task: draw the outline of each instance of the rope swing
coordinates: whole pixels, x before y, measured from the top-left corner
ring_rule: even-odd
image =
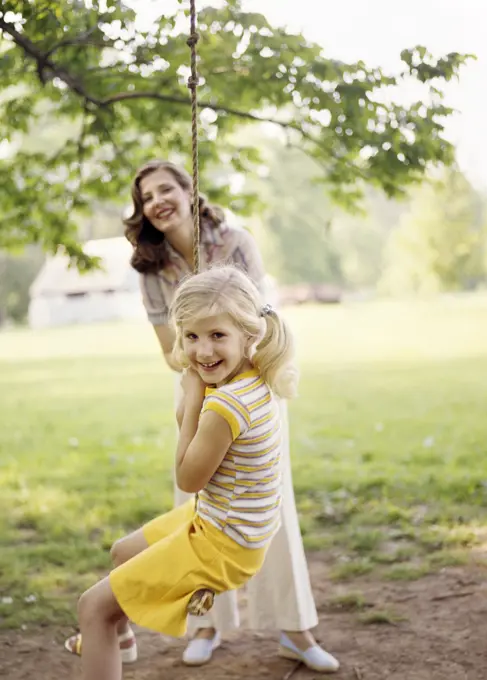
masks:
[[[197,44],[199,40],[199,35],[196,30],[196,13],[195,0],[190,0],[190,35],[187,42],[191,52],[191,74],[188,80],[188,85],[191,95],[192,123],[192,152],[193,174],[193,219],[194,225],[193,248],[193,267],[194,273],[198,273],[200,266],[199,250],[200,242],[200,221],[199,198],[199,179],[198,156],[198,108],[197,89],[199,81],[197,69]]]
[[[197,89],[199,80],[197,70],[197,44],[199,40],[199,35],[196,30],[196,15],[195,0],[190,0],[190,14],[191,24],[190,35],[187,42],[191,52],[191,74],[188,80],[188,87],[191,93],[192,123],[192,152],[193,174],[193,222],[194,226],[193,245],[193,270],[196,275],[199,271],[200,265],[199,248],[200,240],[199,180],[198,163],[198,108]],[[194,616],[203,616],[211,609],[214,603],[215,592],[207,588],[201,588],[192,594],[187,606],[187,613]],[[197,493],[195,499],[195,507],[197,503]]]

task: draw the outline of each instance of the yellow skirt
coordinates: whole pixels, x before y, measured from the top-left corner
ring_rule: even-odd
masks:
[[[183,505],[151,521],[142,528],[149,546],[146,550],[112,571],[109,578],[112,590],[120,606],[130,620],[139,625],[175,637],[180,637],[186,633],[187,607],[191,596],[200,589],[209,589],[217,594],[230,590],[238,589],[260,570],[264,560],[266,549],[244,548],[195,513],[194,500]]]

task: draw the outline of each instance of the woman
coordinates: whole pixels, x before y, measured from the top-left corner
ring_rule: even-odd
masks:
[[[153,161],[144,165],[137,173],[132,186],[133,214],[125,221],[127,237],[134,247],[131,264],[139,272],[143,301],[168,365],[174,369],[171,356],[174,340],[173,330],[168,324],[168,309],[176,287],[193,268],[192,180],[184,169],[168,162]],[[264,568],[248,585],[250,625],[253,629],[277,629],[281,631],[280,654],[289,658],[298,659],[314,670],[328,672],[338,669],[339,663],[317,644],[310,630],[318,624],[300,532],[292,485],[286,403],[281,401],[284,435],[283,447],[284,461],[282,527],[269,548]],[[202,197],[200,203],[201,230],[200,245],[200,268],[205,269],[214,263],[233,263],[242,267],[262,291],[266,278],[260,254],[253,238],[248,232],[228,225],[221,209],[208,205]],[[214,649],[220,644],[220,631],[227,631],[239,626],[236,591],[217,596],[213,610],[205,617],[194,618],[189,623],[193,636],[182,656],[187,665],[201,665],[210,660]],[[175,487],[175,505],[183,503],[189,496]],[[125,629],[118,632],[123,636],[129,632]]]

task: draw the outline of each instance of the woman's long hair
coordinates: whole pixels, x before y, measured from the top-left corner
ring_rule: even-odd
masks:
[[[133,205],[132,214],[124,220],[125,230],[125,236],[133,246],[134,250],[131,260],[131,266],[140,273],[156,273],[163,269],[167,262],[167,257],[165,245],[165,235],[156,229],[143,214],[143,203],[140,188],[141,180],[156,171],[161,170],[168,171],[183,190],[187,192],[190,202],[193,188],[192,178],[184,168],[168,161],[155,160],[146,163],[138,170],[133,181],[131,190]],[[203,227],[218,228],[224,221],[224,214],[221,208],[208,204],[204,197],[200,196],[199,201],[200,219]]]

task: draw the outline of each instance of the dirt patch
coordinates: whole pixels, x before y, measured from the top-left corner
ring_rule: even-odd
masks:
[[[356,579],[351,584],[338,584],[328,581],[328,568],[318,554],[310,558],[310,568],[316,599],[320,614],[320,625],[315,631],[317,639],[340,660],[342,666],[336,677],[342,680],[484,680],[487,676],[487,580],[483,571],[477,568],[448,568],[412,583],[376,581],[371,577]],[[185,667],[180,661],[184,643],[143,631],[138,634],[140,658],[135,665],[124,669],[124,680],[247,680],[257,678],[273,680],[304,680],[319,677],[316,673],[300,667],[293,670],[294,664],[277,656],[277,634],[258,634],[244,631],[227,637],[209,665],[193,669]],[[80,661],[63,650],[63,641],[72,630],[47,627],[31,631],[9,631],[0,634],[0,676],[13,680],[58,680],[79,677]],[[361,610],[350,609],[350,599],[343,598],[344,610],[340,610],[341,597],[350,592],[361,592],[366,607]],[[374,619],[391,621],[391,623],[365,623]],[[384,616],[369,616],[375,612],[382,612]]]

